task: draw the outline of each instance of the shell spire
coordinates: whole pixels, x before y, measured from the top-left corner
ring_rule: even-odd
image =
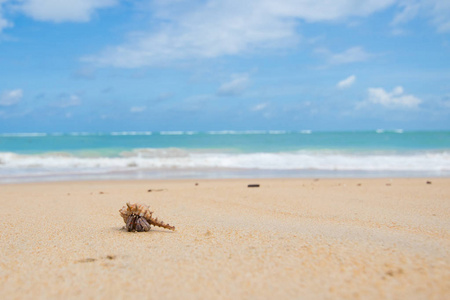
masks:
[[[175,227],[165,223],[162,221],[158,220],[158,218],[151,218],[150,220],[146,220],[152,225],[168,229],[174,231],[175,229]]]

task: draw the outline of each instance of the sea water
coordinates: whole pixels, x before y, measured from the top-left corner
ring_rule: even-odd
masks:
[[[56,180],[127,179],[221,178],[300,177],[374,177],[397,176],[415,177],[420,176],[450,176],[450,132],[414,132],[399,130],[389,131],[381,130],[361,132],[315,132],[307,130],[299,131],[214,131],[204,132],[182,131],[141,132],[78,133],[28,133],[0,134],[0,183],[13,182]]]

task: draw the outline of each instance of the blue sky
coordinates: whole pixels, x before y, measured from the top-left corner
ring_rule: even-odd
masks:
[[[263,130],[274,129],[297,130],[334,130],[405,129],[417,130],[450,129],[450,0],[280,0],[276,1],[200,0],[75,0],[69,2],[54,0],[0,0],[0,132],[49,132],[147,130]]]

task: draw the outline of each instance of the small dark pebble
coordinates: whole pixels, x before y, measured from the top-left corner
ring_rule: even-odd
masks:
[[[99,194],[103,194],[105,193],[101,191],[100,193],[99,191]]]
[[[357,186],[361,186],[361,183],[358,183]]]
[[[258,184],[249,184],[248,186],[249,188],[260,187],[260,185]]]
[[[431,181],[427,181],[426,184],[432,184],[432,182]]]
[[[386,186],[391,186],[391,184],[389,183],[387,183]]]
[[[149,189],[148,192],[159,192],[165,190],[163,189]]]
[[[195,182],[195,186],[198,186],[200,184],[196,183]]]
[[[116,256],[114,255],[107,255],[106,258],[110,260],[112,260],[116,258]]]

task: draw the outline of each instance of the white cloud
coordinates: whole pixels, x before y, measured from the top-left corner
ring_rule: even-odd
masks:
[[[2,30],[8,27],[12,27],[13,25],[12,23],[7,20],[3,17],[3,3],[5,3],[9,0],[0,0],[0,32],[1,34]]]
[[[2,17],[1,12],[0,10],[0,32],[1,34],[2,30],[6,28],[11,26],[11,25],[7,20]]]
[[[450,32],[450,1],[446,0],[429,0],[429,5],[431,10],[432,22],[437,28],[439,32]]]
[[[385,91],[383,88],[368,88],[368,98],[367,102],[373,104],[378,104],[388,108],[416,108],[422,101],[422,100],[412,95],[404,94],[404,90],[401,86],[397,86],[390,92]]]
[[[429,18],[431,22],[436,28],[438,32],[450,32],[450,1],[446,0],[400,0],[400,7],[402,7],[402,11],[397,14],[394,18],[391,24],[394,26],[399,26],[403,24],[407,23],[412,20],[419,16],[423,15]]]
[[[19,11],[38,21],[65,22],[86,22],[90,20],[96,9],[111,7],[117,4],[119,0],[78,0],[69,2],[62,0],[20,0],[16,1],[12,0],[0,0],[0,33],[6,28],[13,26],[13,23],[4,18],[4,12],[6,10],[15,12]]]
[[[393,4],[397,0],[367,0],[363,1],[359,0],[324,0],[320,1],[316,0],[302,0],[304,1],[294,0],[275,1],[265,0],[266,9],[273,11],[279,16],[287,17],[288,16],[299,18],[310,22],[323,21],[330,21],[343,19],[352,16],[366,16],[383,9]]]
[[[356,79],[356,76],[354,75],[352,75],[338,82],[336,86],[341,89],[349,88],[349,87],[353,85]]]
[[[260,111],[265,109],[268,105],[268,103],[260,103],[256,105],[251,108],[252,111]]]
[[[248,86],[249,84],[249,78],[248,74],[238,74],[233,76],[232,75],[232,80],[222,84],[218,90],[217,94],[220,96],[237,96],[242,94]]]
[[[420,7],[419,3],[417,3],[413,1],[408,1],[410,2],[403,2],[400,6],[404,9],[396,15],[390,24],[395,25],[400,24],[408,22],[416,17],[419,12]]]
[[[343,52],[339,53],[333,53],[327,49],[322,48],[316,49],[316,52],[325,56],[329,64],[336,65],[346,64],[350,63],[366,61],[374,55],[367,53],[361,46],[357,46],[348,49]]]
[[[128,43],[108,48],[100,55],[92,56],[85,59],[101,64],[125,67],[136,67],[156,64],[162,60],[169,61],[179,59],[213,57],[236,54],[261,48],[283,47],[297,43],[300,37],[296,30],[299,21],[314,22],[344,21],[350,17],[364,17],[397,4],[402,8],[392,21],[395,26],[406,23],[419,16],[428,18],[439,32],[450,32],[450,1],[446,0],[282,0],[275,1],[271,0],[207,0],[203,1],[167,0],[153,0],[149,6],[146,2],[136,2],[150,18],[157,17],[164,25],[130,35]],[[69,2],[61,0],[0,0],[0,31],[14,25],[3,17],[2,10],[20,11],[36,20],[56,22],[88,22],[96,10],[117,5],[120,0],[78,0]],[[121,55],[125,55],[129,60],[123,59]]]
[[[23,96],[23,91],[20,89],[16,89],[14,90],[8,90],[3,92],[0,97],[0,106],[9,106],[19,103]]]
[[[134,106],[130,108],[130,112],[133,113],[139,113],[145,111],[147,107],[145,106]]]
[[[109,47],[98,55],[83,58],[82,60],[104,65],[129,68],[162,64],[176,60],[206,58],[211,58],[228,55],[234,55],[264,49],[284,48],[297,44],[300,39],[297,28],[300,19],[309,22],[340,21],[352,16],[365,16],[390,6],[396,0],[301,0],[249,0],[245,1],[237,0],[212,0],[194,2],[193,8],[180,10],[184,6],[182,1],[156,1],[149,11],[149,15],[156,16],[163,20],[160,26],[155,26],[151,29],[130,35],[128,42],[121,45]],[[365,56],[361,49],[355,49],[354,55]],[[339,57],[333,60],[339,61]]]
[[[96,9],[110,7],[117,4],[117,0],[78,0],[69,2],[61,0],[24,0],[20,8],[24,13],[36,20],[42,21],[63,22],[67,21],[76,22],[88,22]]]

